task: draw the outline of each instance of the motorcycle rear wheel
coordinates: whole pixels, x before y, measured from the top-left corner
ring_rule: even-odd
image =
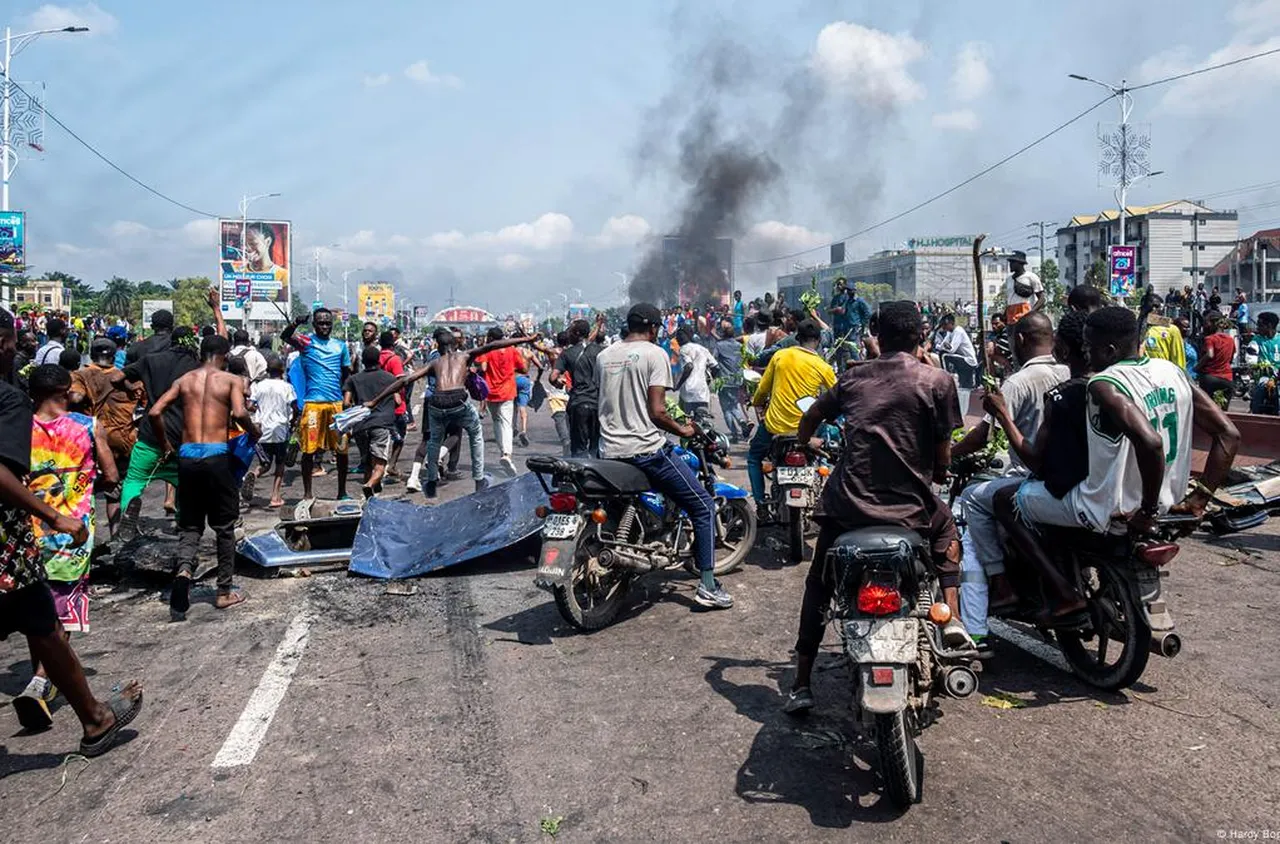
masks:
[[[718,577],[728,573],[739,567],[755,543],[758,527],[756,510],[749,498],[723,500],[717,509],[715,518],[720,522],[716,541],[714,573]]]
[[[879,752],[881,773],[884,779],[886,795],[897,808],[904,810],[921,800],[923,760],[915,740],[914,715],[909,706],[895,713],[877,714],[875,718],[877,746]]]
[[[576,547],[573,577],[571,584],[555,586],[553,591],[557,607],[564,619],[577,629],[588,631],[601,629],[611,624],[620,612],[633,580],[633,574],[617,569],[606,569],[603,574],[589,574],[594,556],[586,536],[581,534]]]
[[[788,518],[788,543],[789,559],[794,563],[803,562],[805,551],[805,537],[806,521],[803,510],[796,508],[787,508],[790,510]]]
[[[1077,674],[1091,685],[1104,690],[1113,691],[1130,686],[1140,678],[1149,660],[1151,631],[1135,596],[1135,591],[1124,575],[1107,565],[1095,565],[1082,568],[1088,612],[1092,622],[1092,639],[1088,639],[1079,631],[1059,630],[1056,634],[1063,653]],[[1120,651],[1114,662],[1107,662],[1114,642],[1120,642]]]

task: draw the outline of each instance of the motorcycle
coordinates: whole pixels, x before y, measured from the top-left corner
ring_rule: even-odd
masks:
[[[762,462],[762,469],[770,481],[768,500],[773,518],[786,526],[788,537],[788,557],[795,564],[803,561],[806,535],[825,482],[830,475],[835,461],[830,451],[802,444],[793,436],[779,436],[774,439],[770,457]],[[814,398],[804,398],[797,402],[797,406],[803,414],[814,402]],[[834,439],[839,440],[838,428],[823,425],[835,432]],[[833,437],[826,437],[828,448],[833,448]]]
[[[992,611],[994,617],[1034,624],[1047,641],[1055,641],[1076,674],[1091,685],[1110,692],[1130,686],[1140,678],[1152,653],[1172,659],[1181,651],[1181,641],[1162,595],[1161,579],[1169,576],[1167,566],[1181,550],[1175,540],[1193,532],[1201,520],[1191,516],[1167,515],[1157,519],[1154,534],[1139,538],[1123,535],[1101,534],[1083,529],[1041,526],[1042,544],[1088,605],[1082,613],[1045,624],[1042,619],[1049,607],[1040,582],[1029,565],[1018,564],[1016,550],[1006,545],[1007,574],[1019,602],[1009,609]],[[953,467],[951,502],[958,529],[964,530],[963,510],[955,502],[960,492],[986,467],[963,463]]]
[[[613,623],[636,579],[651,572],[683,567],[695,574],[692,524],[686,514],[667,497],[651,489],[647,476],[638,468],[624,461],[537,455],[525,461],[548,494],[548,504],[536,510],[543,519],[542,547],[534,585],[552,592],[561,615],[575,628],[597,630]],[[739,566],[754,543],[757,531],[756,513],[747,491],[718,479],[714,466],[729,467],[728,444],[722,436],[695,426],[695,435],[683,446],[674,447],[674,454],[691,466],[715,503],[715,575],[724,575]]]
[[[918,533],[901,527],[883,526],[846,531],[835,540],[825,562],[834,584],[833,618],[838,622],[843,648],[853,673],[853,708],[874,733],[888,798],[902,810],[921,799],[924,760],[916,741],[922,730],[937,719],[941,694],[962,700],[977,691],[977,650],[946,648],[941,629],[952,618],[931,567],[928,544]]]

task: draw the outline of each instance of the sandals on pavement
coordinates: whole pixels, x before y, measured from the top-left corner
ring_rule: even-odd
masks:
[[[120,736],[120,731],[132,721],[141,710],[143,702],[143,694],[139,688],[137,697],[131,700],[118,693],[113,694],[107,704],[114,716],[114,722],[105,732],[93,739],[81,739],[79,753],[87,758],[93,758],[104,754],[116,744]]]

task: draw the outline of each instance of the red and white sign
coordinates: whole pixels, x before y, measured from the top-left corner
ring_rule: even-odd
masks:
[[[431,321],[435,323],[489,323],[496,322],[496,318],[492,314],[481,308],[464,306],[445,309],[437,312]]]

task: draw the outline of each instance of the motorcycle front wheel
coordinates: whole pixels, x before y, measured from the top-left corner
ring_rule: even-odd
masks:
[[[598,565],[596,542],[583,531],[576,544],[574,569],[571,584],[553,587],[557,607],[565,620],[578,629],[590,631],[606,627],[614,621],[621,609],[633,579],[632,573],[614,568],[603,568]]]
[[[756,509],[749,498],[721,500],[715,514],[718,524],[714,572],[716,576],[724,575],[739,567],[754,544],[758,528]]]
[[[796,508],[788,508],[790,511],[788,519],[789,559],[794,563],[803,562],[805,550],[805,539],[806,521],[803,510]]]
[[[894,713],[875,715],[876,736],[882,774],[888,799],[898,808],[904,810],[920,800],[923,760],[915,740],[914,719],[913,711],[908,706]]]
[[[1082,566],[1081,572],[1092,630],[1088,632],[1061,630],[1056,633],[1062,651],[1077,674],[1088,683],[1103,690],[1113,691],[1130,686],[1140,678],[1149,660],[1151,630],[1137,602],[1135,590],[1122,573],[1107,565]]]

